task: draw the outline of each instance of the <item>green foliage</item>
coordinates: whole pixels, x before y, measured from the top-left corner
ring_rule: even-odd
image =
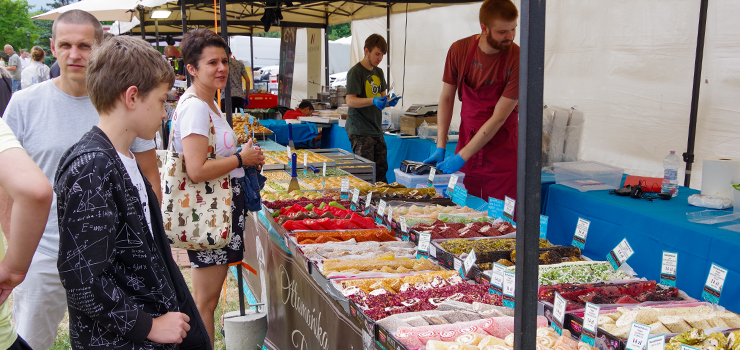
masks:
[[[342,23],[344,24],[330,25],[328,33],[328,39],[331,41],[351,36],[351,23]]]
[[[22,48],[30,49],[26,32],[30,32],[30,43],[35,42],[38,37],[37,31],[38,29],[31,21],[29,11],[29,6],[26,0],[0,0],[0,30],[0,45],[11,44],[18,53]]]
[[[329,25],[329,40],[331,41],[336,40],[342,38],[351,36],[351,23],[343,23],[345,24]],[[271,32],[255,34],[254,36],[257,37],[280,38],[280,31]]]

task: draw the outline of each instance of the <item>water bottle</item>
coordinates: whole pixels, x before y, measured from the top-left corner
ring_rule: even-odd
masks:
[[[681,164],[681,160],[679,156],[674,152],[676,151],[671,151],[670,154],[665,157],[663,162],[664,166],[664,178],[662,182],[662,186],[661,193],[671,193],[672,197],[676,197],[678,193],[678,182],[677,178],[678,170]]]

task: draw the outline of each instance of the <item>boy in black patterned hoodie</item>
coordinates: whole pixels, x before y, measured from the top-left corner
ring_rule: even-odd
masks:
[[[58,199],[60,246],[57,266],[67,295],[70,325],[70,341],[73,349],[211,349],[211,342],[183,278],[172,258],[165,234],[158,201],[150,185],[142,175],[129,148],[135,138],[153,139],[166,113],[163,105],[174,82],[174,72],[159,53],[143,40],[125,36],[111,38],[93,50],[88,62],[86,82],[91,101],[100,115],[99,125],[90,131],[62,157],[56,176],[55,189]]]

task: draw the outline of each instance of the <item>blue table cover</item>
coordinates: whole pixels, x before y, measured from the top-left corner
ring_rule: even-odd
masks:
[[[429,140],[416,138],[402,138],[398,136],[390,135],[384,135],[385,142],[388,150],[387,155],[388,170],[386,177],[389,183],[395,182],[395,176],[394,169],[399,168],[403,160],[422,161],[430,156],[436,149],[436,143]],[[352,153],[351,145],[347,134],[345,128],[335,124],[328,128],[322,128],[322,148],[340,148]],[[446,156],[453,156],[457,145],[457,141],[449,141],[446,146]]]
[[[318,129],[316,124],[303,122],[300,124],[293,124],[292,129],[294,144],[296,144],[309,141],[318,136]],[[289,135],[287,123],[283,120],[277,120],[267,119],[265,120],[261,120],[262,125],[274,132],[273,140],[279,144],[283,145],[287,145],[289,141],[288,137]]]
[[[571,245],[579,216],[591,221],[584,252],[585,256],[597,260],[606,260],[606,255],[626,237],[634,252],[627,262],[640,276],[659,282],[663,251],[678,253],[677,286],[694,298],[701,300],[701,295],[711,264],[715,263],[728,270],[719,304],[735,312],[740,312],[740,267],[737,260],[740,255],[740,233],[719,229],[723,224],[707,225],[692,223],[687,220],[686,213],[701,211],[706,209],[687,205],[687,197],[700,191],[684,187],[679,187],[679,195],[668,201],[658,199],[651,203],[645,200],[609,195],[607,191],[582,192],[562,185],[551,185],[548,191],[546,213],[549,217],[548,237],[554,244]]]

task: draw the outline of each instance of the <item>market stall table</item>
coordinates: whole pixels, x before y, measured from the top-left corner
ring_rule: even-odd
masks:
[[[728,270],[719,304],[734,312],[740,311],[740,299],[735,297],[740,293],[740,267],[737,263],[737,257],[740,252],[740,234],[718,228],[726,224],[707,225],[692,223],[687,220],[686,213],[701,211],[706,209],[687,205],[687,196],[700,192],[689,188],[680,187],[678,196],[666,201],[658,199],[653,202],[641,199],[611,195],[606,191],[583,192],[561,185],[553,185],[549,187],[545,216],[549,216],[548,238],[555,244],[567,245],[572,242],[579,217],[591,221],[583,254],[593,259],[604,260],[607,254],[626,238],[635,253],[627,261],[639,276],[652,280],[660,280],[662,251],[678,253],[677,286],[694,298],[700,299],[712,262]]]
[[[384,135],[385,142],[388,150],[387,159],[389,171],[385,175],[390,184],[395,181],[394,169],[399,168],[403,160],[422,161],[430,156],[436,150],[436,144],[430,140],[417,138],[403,138],[393,135]],[[330,128],[323,128],[321,148],[340,148],[352,152],[351,144],[347,135],[345,128],[333,123]],[[453,156],[457,145],[457,141],[449,141],[446,146],[446,156]]]
[[[315,123],[301,123],[299,124],[292,124],[292,128],[293,140],[296,145],[313,140],[318,134],[318,129]],[[287,145],[289,140],[288,124],[283,120],[262,120],[261,123],[267,128],[274,132],[273,140],[276,142],[283,145]]]

